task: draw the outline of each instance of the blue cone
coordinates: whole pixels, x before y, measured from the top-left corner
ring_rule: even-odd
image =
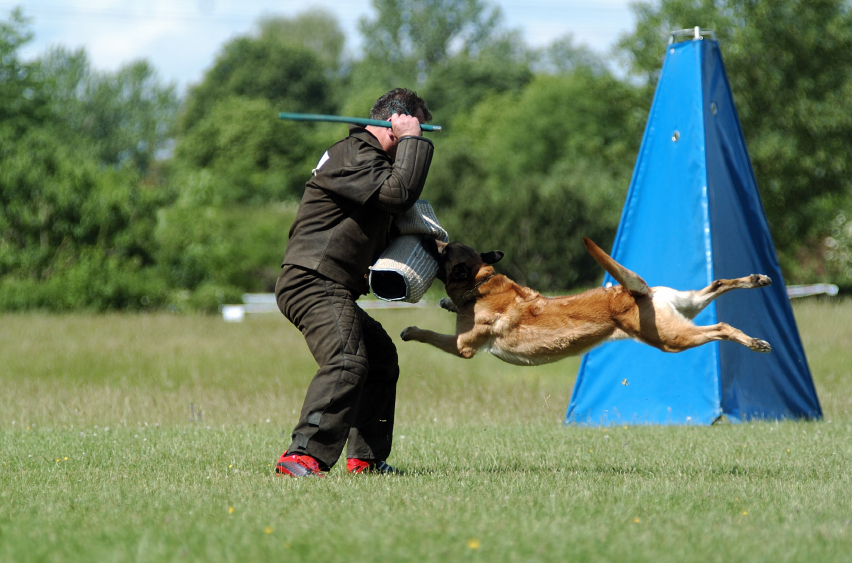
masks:
[[[651,287],[661,285],[683,290],[701,289],[715,279],[736,278],[759,272],[770,276],[774,284],[764,288],[732,291],[718,298],[694,320],[700,326],[725,322],[753,337],[769,341],[774,351],[762,355],[733,342],[714,342],[673,355],[633,341],[614,341],[592,350],[583,358],[565,420],[566,424],[590,425],[635,424],[711,424],[724,416],[733,423],[751,419],[820,418],[822,414],[760,199],[717,40],[702,38],[669,45],[611,255],[620,263],[642,276]],[[617,283],[607,274],[603,284]]]

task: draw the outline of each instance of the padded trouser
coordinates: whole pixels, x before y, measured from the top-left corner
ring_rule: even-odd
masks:
[[[319,368],[308,388],[299,421],[293,431],[288,453],[308,454],[318,460],[323,469],[330,469],[336,462],[348,440],[347,457],[369,460],[385,460],[391,451],[396,389],[399,372],[397,352],[394,344],[382,326],[363,311],[356,303],[357,295],[343,285],[326,278],[315,272],[285,265],[276,285],[276,297],[280,310],[302,332]]]

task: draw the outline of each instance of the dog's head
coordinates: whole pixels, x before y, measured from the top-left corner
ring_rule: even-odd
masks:
[[[423,236],[423,244],[428,253],[437,260],[438,266],[437,278],[443,282],[448,289],[452,286],[463,287],[467,285],[472,286],[481,268],[485,266],[489,266],[500,261],[504,255],[503,251],[496,250],[485,253],[479,253],[472,248],[458,242],[444,243],[430,236]]]

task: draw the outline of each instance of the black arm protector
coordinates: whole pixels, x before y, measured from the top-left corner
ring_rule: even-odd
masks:
[[[424,186],[433,155],[434,147],[432,141],[424,137],[407,136],[401,138],[398,143],[396,156],[391,174],[376,193],[370,198],[370,202],[383,210],[393,213],[401,213],[410,208],[419,198]]]

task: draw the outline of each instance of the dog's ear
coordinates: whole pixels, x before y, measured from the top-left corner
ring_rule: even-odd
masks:
[[[504,254],[501,250],[495,250],[485,253],[481,253],[480,256],[483,262],[487,264],[494,264],[498,262],[503,258]]]

